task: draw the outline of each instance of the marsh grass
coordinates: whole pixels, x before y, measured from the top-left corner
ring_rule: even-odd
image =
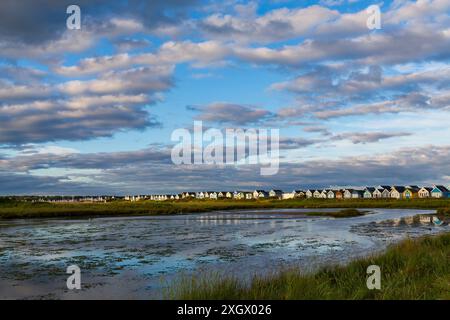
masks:
[[[169,297],[173,299],[210,299],[219,300],[242,299],[298,299],[302,300],[315,299],[450,299],[450,233],[434,236],[428,236],[416,239],[407,239],[396,245],[389,247],[385,253],[353,261],[344,266],[334,266],[323,268],[314,273],[306,274],[295,268],[283,270],[264,277],[254,277],[247,285],[236,278],[216,275],[200,277],[186,277],[169,289]],[[381,269],[381,290],[368,290],[366,284],[366,270],[369,265],[378,265]]]
[[[447,216],[447,217],[450,216],[450,207],[445,207],[447,208],[439,208],[437,211],[438,215]]]
[[[20,201],[0,201],[0,218],[67,217],[105,216],[136,215],[151,215],[180,214],[206,212],[221,210],[250,209],[299,208],[371,208],[403,208],[430,209],[447,208],[447,215],[450,207],[450,199],[417,199],[407,200],[385,199],[304,199],[276,200],[267,199],[261,200],[197,200],[162,201],[140,201],[136,202],[122,201],[113,201],[105,203],[36,203]]]
[[[336,218],[340,218],[353,217],[362,216],[370,212],[368,211],[363,211],[356,209],[343,209],[338,211],[332,212],[308,212],[304,213],[305,215],[312,216],[327,216]]]

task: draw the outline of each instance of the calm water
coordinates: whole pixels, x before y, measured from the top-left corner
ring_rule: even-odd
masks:
[[[177,216],[80,219],[48,219],[0,221],[0,298],[60,298],[64,299],[83,298],[156,298],[164,296],[164,288],[181,276],[206,272],[231,273],[247,280],[253,275],[270,272],[287,265],[296,265],[308,272],[322,265],[340,263],[384,249],[386,245],[407,237],[440,232],[450,230],[448,223],[437,227],[428,216],[412,219],[413,216],[433,213],[435,211],[371,209],[372,214],[361,217],[338,219],[306,216],[301,214],[312,209],[300,209],[284,210],[277,209],[234,212],[224,212]],[[66,267],[73,264],[79,265],[82,275],[82,291],[70,291],[66,289]]]

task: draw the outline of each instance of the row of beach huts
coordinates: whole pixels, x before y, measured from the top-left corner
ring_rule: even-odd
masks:
[[[131,201],[148,200],[162,201],[169,200],[194,199],[211,199],[213,200],[224,199],[248,200],[269,198],[282,200],[287,199],[303,198],[308,199],[312,198],[323,199],[379,199],[384,198],[403,199],[426,198],[450,198],[450,186],[446,187],[442,185],[435,185],[431,187],[420,187],[415,185],[407,186],[393,186],[381,185],[376,187],[354,188],[335,188],[296,190],[289,192],[284,192],[281,190],[273,190],[267,191],[263,190],[245,191],[212,191],[190,192],[183,192],[179,194],[138,195],[136,196],[125,196],[125,200]]]

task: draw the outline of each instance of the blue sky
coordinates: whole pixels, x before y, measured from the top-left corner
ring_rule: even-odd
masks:
[[[31,1],[7,1],[0,5],[0,194],[85,194],[170,193],[184,190],[323,187],[335,185],[418,184],[450,184],[449,154],[450,90],[450,4],[448,0],[388,1],[329,0],[307,1],[273,0],[264,2],[231,0],[217,2],[192,0],[146,1],[78,1],[82,16],[81,30],[67,30],[66,23],[68,1],[45,1],[38,7]],[[281,132],[281,163],[278,175],[262,177],[258,166],[246,165],[208,166],[175,166],[170,160],[171,134],[177,128],[191,129],[195,120],[202,120],[207,128],[276,128]],[[369,30],[366,24],[370,14],[365,10],[372,5],[379,5],[381,12],[381,30]]]

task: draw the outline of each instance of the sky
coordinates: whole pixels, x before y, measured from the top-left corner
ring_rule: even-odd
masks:
[[[450,4],[450,0],[384,1],[340,0],[300,1],[281,0],[253,1],[234,0],[216,1],[185,0],[143,1],[70,0],[22,1],[5,0],[0,2],[0,195],[37,195],[148,194],[208,190],[294,189],[337,186],[408,185],[450,184]],[[278,129],[280,133],[280,163],[277,175],[261,176],[260,165],[244,163],[222,164],[173,164],[171,151],[176,142],[170,138],[175,129],[192,129],[195,121],[202,121],[205,128]],[[73,3],[81,8],[81,29],[68,29],[66,9]],[[381,29],[368,28],[367,21],[373,13],[366,10],[371,5],[380,6]]]

